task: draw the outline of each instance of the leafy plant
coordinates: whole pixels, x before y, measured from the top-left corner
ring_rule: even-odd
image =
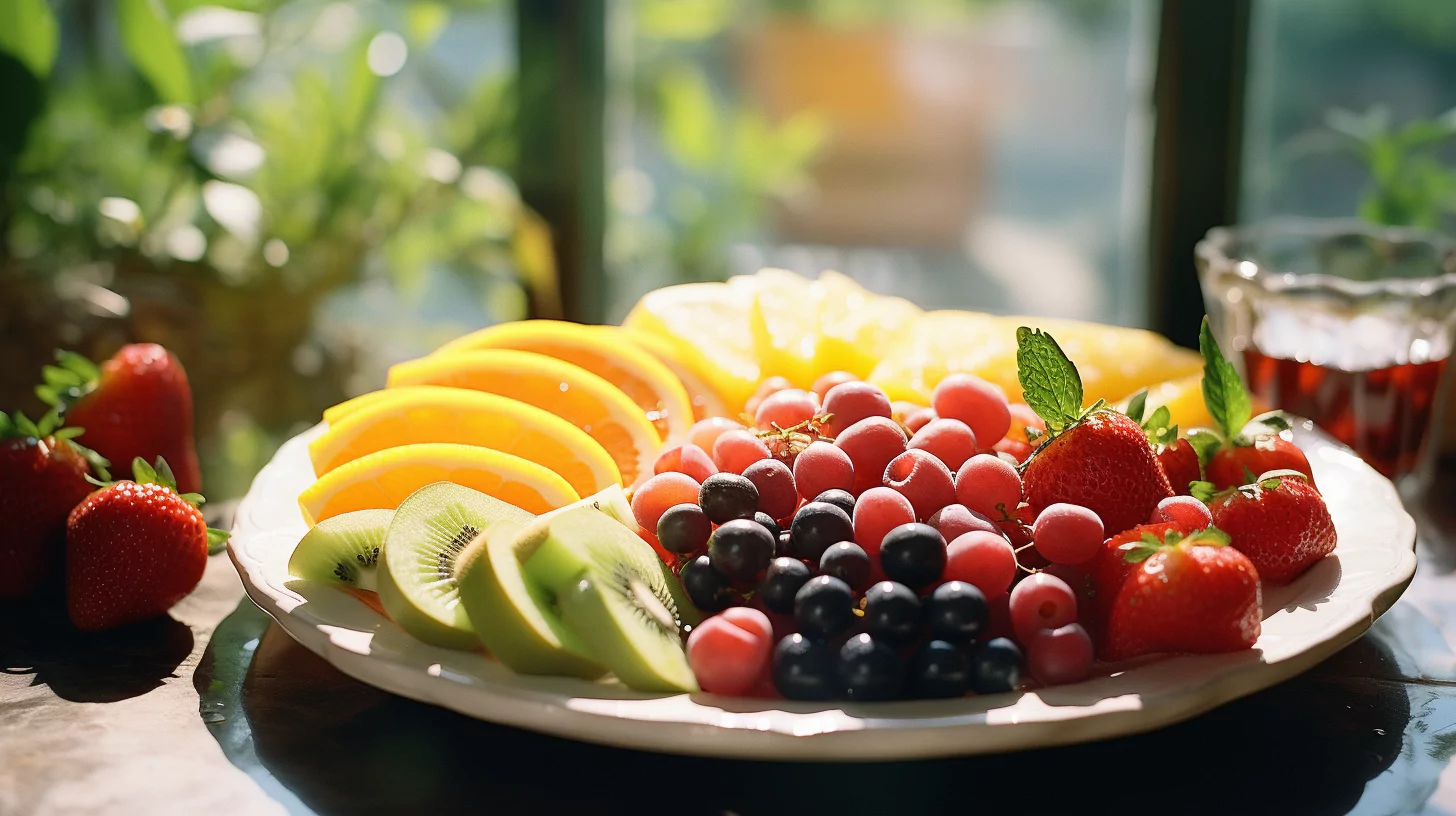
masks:
[[[1418,119],[1400,126],[1394,125],[1388,108],[1376,106],[1361,114],[1341,109],[1331,110],[1325,119],[1331,130],[1345,138],[1345,144],[1360,158],[1370,172],[1371,184],[1359,207],[1359,216],[1374,223],[1438,228],[1445,217],[1456,214],[1456,170],[1443,160],[1439,150],[1456,139],[1456,108],[1432,119]]]

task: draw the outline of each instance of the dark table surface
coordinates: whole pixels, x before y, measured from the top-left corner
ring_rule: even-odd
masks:
[[[1424,500],[1410,503],[1420,528],[1420,565],[1409,591],[1364,637],[1295,680],[1154,733],[1087,745],[998,756],[899,763],[843,764],[762,763],[667,756],[594,746],[484,723],[388,694],[350,679],[301,647],[246,599],[227,556],[213,557],[202,586],[163,620],[106,636],[74,635],[44,607],[0,610],[0,814],[451,813],[919,813],[1007,806],[1016,812],[1341,813],[1456,813],[1456,522],[1456,468],[1446,467]]]

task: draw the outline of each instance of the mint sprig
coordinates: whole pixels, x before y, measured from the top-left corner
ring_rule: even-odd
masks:
[[[1206,315],[1200,329],[1200,349],[1205,361],[1202,391],[1207,409],[1227,438],[1234,439],[1243,429],[1253,414],[1249,395],[1237,372],[1223,355],[1211,331]]]
[[[1017,354],[1018,376],[1026,403],[1046,422],[1048,433],[1057,434],[1083,418],[1083,386],[1076,368],[1051,335],[1037,329],[1021,327],[1017,329]]]

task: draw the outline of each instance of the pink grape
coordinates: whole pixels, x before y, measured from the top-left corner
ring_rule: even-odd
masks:
[[[824,374],[817,378],[812,385],[810,390],[814,392],[822,403],[830,389],[838,385],[845,383],[858,381],[859,377],[847,371],[835,370]]]
[[[654,473],[673,472],[685,473],[700,482],[719,471],[711,458],[702,448],[692,444],[687,444],[667,449],[659,456],[654,465]]]
[[[1088,508],[1066,503],[1054,503],[1043,509],[1033,524],[1033,541],[1038,552],[1053,563],[1078,564],[1088,561],[1101,552],[1106,537],[1100,517]]]
[[[951,541],[947,548],[947,562],[943,576],[944,580],[958,580],[973,584],[989,598],[1006,593],[1015,577],[1017,569],[1015,554],[1009,542],[1001,534],[978,530],[963,534]]]
[[[934,409],[926,407],[927,408],[921,408],[909,414],[905,418],[904,423],[906,427],[912,434],[917,433],[930,423],[940,418]]]
[[[1028,644],[1036,633],[1044,629],[1060,628],[1077,620],[1077,602],[1075,594],[1064,580],[1043,572],[1038,572],[1027,577],[1012,589],[1009,602],[1012,625],[1019,643]]]
[[[1000,528],[989,518],[960,504],[949,504],[930,516],[926,523],[938,530],[947,541],[952,541],[966,533],[979,530],[1001,536]]]
[[[855,482],[852,492],[856,495],[881,484],[884,472],[890,461],[905,451],[907,439],[900,426],[886,417],[874,416],[861,420],[843,431],[833,443],[847,454],[854,466]]]
[[[721,435],[714,444],[713,458],[719,471],[740,474],[750,465],[757,461],[769,458],[770,452],[765,443],[749,430],[729,430]]]
[[[966,461],[957,472],[955,481],[957,501],[969,508],[981,513],[994,520],[999,520],[1014,513],[1021,500],[1022,494],[1021,480],[1014,466],[997,456],[989,454],[977,454]]]
[[[670,471],[655,475],[638,487],[630,501],[635,520],[645,531],[655,531],[661,516],[669,508],[678,504],[697,503],[701,483],[686,474]]]
[[[851,490],[854,485],[854,470],[850,458],[843,450],[828,442],[817,440],[798,453],[793,466],[793,476],[799,495],[807,501],[811,501],[826,490],[835,489]]]
[[[812,393],[799,389],[790,388],[778,391],[765,398],[759,405],[755,414],[755,422],[760,429],[769,430],[776,426],[781,429],[795,426],[812,418],[818,410],[818,400]]]
[[[1044,629],[1035,633],[1026,645],[1026,660],[1032,676],[1041,684],[1049,686],[1079,682],[1089,675],[1093,658],[1093,647],[1091,639],[1082,625],[1074,622],[1054,629]]]
[[[771,622],[763,612],[749,607],[732,607],[702,622],[689,636],[686,646],[687,659],[701,688],[710,693],[739,696],[754,688],[768,663],[775,642]]]
[[[1183,524],[1194,530],[1204,529],[1213,523],[1211,513],[1203,502],[1191,496],[1178,495],[1166,498],[1161,501],[1152,515],[1149,523],[1172,522]]]
[[[970,427],[960,420],[945,418],[938,418],[932,420],[916,431],[908,444],[908,448],[925,450],[938,458],[953,472],[957,471],[967,460],[977,452],[977,439]]]
[[[891,461],[885,471],[883,486],[892,488],[909,499],[917,518],[924,519],[955,501],[955,491],[951,471],[937,458],[924,450],[907,450]]]
[[[781,376],[772,376],[760,382],[754,394],[749,398],[744,407],[744,412],[750,414],[756,414],[757,409],[767,397],[779,391],[793,387],[792,383],[786,378]]]
[[[885,536],[896,527],[915,521],[914,510],[909,500],[895,490],[885,487],[874,487],[861,494],[856,501],[852,521],[854,541],[871,556],[872,561],[877,565],[881,544]]]
[[[792,515],[798,504],[798,494],[793,476],[788,466],[776,459],[765,459],[753,463],[744,470],[742,475],[755,485],[758,491],[759,497],[758,509],[776,520],[785,519]]]
[[[725,417],[709,417],[695,423],[690,429],[688,435],[688,442],[697,446],[706,452],[711,453],[718,438],[728,430],[741,430],[745,428],[741,423]]]
[[[949,375],[936,386],[932,394],[932,406],[940,417],[957,419],[969,425],[980,444],[989,447],[1004,437],[1010,428],[1011,420],[1007,398],[1000,387],[970,374],[959,373]]]
[[[829,415],[829,420],[823,424],[826,435],[837,437],[853,425],[869,417],[882,417],[888,420],[892,415],[890,401],[883,391],[873,384],[857,381],[838,385],[828,391],[824,399],[822,412]]]
[[[1071,587],[1077,598],[1078,606],[1078,622],[1090,630],[1094,627],[1095,611],[1094,599],[1096,594],[1096,586],[1087,572],[1077,566],[1053,563],[1044,568],[1044,572],[1061,579]],[[1089,570],[1095,567],[1096,562],[1091,562],[1083,566]]]

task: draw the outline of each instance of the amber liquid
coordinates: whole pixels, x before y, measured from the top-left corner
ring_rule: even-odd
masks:
[[[1269,404],[1315,421],[1320,427],[1349,446],[1388,478],[1403,475],[1415,469],[1431,425],[1431,417],[1446,359],[1413,364],[1407,363],[1370,370],[1350,371],[1266,355],[1251,347],[1243,353],[1250,390]]]

